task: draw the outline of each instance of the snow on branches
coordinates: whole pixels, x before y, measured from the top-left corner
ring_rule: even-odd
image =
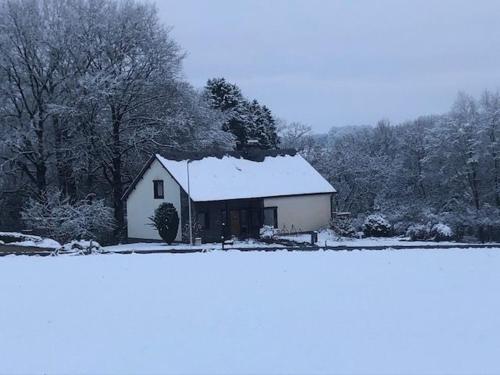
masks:
[[[89,198],[72,203],[68,198],[64,198],[60,191],[53,191],[48,193],[39,201],[33,199],[29,199],[22,212],[22,218],[28,227],[34,229],[55,239],[62,243],[76,239],[97,239],[103,234],[113,229],[114,225],[113,213],[111,209],[105,205],[104,200],[95,199]]]

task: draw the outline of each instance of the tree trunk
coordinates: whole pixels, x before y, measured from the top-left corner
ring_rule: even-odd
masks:
[[[59,115],[54,115],[52,120],[54,129],[56,165],[59,186],[64,195],[69,197],[74,200],[77,194],[76,183],[74,176],[73,169],[68,152],[64,150],[65,147],[69,147],[70,141],[65,130],[61,128]]]
[[[421,158],[420,154],[417,158],[417,172],[418,178],[417,176],[418,185],[422,198],[425,199],[427,198],[426,188],[425,188],[423,180],[424,180],[423,175],[423,170],[422,163],[423,155]]]
[[[112,106],[111,114],[112,113],[113,136],[112,143],[112,174],[111,178],[113,195],[114,216],[117,227],[114,235],[120,236],[123,234],[124,224],[124,207],[122,199],[123,192],[122,171],[121,141],[120,136],[121,117]]]
[[[475,208],[478,210],[480,209],[480,204],[479,187],[479,183],[480,183],[476,169],[476,168],[473,167],[471,173],[470,179],[473,198]]]
[[[123,229],[124,225],[124,208],[122,198],[123,193],[123,189],[121,175],[121,157],[113,158],[112,165],[113,163],[112,180],[113,201],[114,213],[114,217],[117,225],[116,234],[120,235]]]
[[[36,173],[35,172],[37,189],[40,196],[44,194],[46,190],[47,186],[46,176],[47,170],[45,161],[44,132],[43,122],[42,120],[43,116],[40,112],[38,122],[35,131],[37,142],[37,159],[35,163],[35,167]]]
[[[498,154],[496,148],[496,142],[495,126],[493,126],[491,130],[490,139],[492,146],[492,155],[494,166],[494,175],[495,197],[495,202],[497,207],[500,207],[500,163]]]
[[[498,160],[498,157],[495,152],[493,155],[494,159],[494,171],[495,177],[494,175],[495,191],[495,202],[497,207],[500,207],[500,177],[499,179],[500,171],[500,164]]]

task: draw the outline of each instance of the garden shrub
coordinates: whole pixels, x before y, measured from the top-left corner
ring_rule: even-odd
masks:
[[[355,237],[356,235],[356,230],[352,223],[352,220],[348,218],[337,218],[333,220],[332,220],[330,224],[331,229],[334,231],[337,236],[344,237]]]
[[[451,228],[447,225],[442,223],[438,223],[434,225],[433,225],[431,229],[429,234],[431,239],[435,241],[448,241],[453,239],[453,232]]]
[[[272,239],[277,235],[280,233],[279,229],[275,228],[272,226],[265,225],[259,230],[260,238],[263,239]]]
[[[410,238],[413,241],[421,241],[428,240],[430,235],[430,230],[428,225],[416,224],[414,224],[409,227],[406,232],[406,236]]]
[[[115,222],[113,216],[113,210],[105,205],[104,199],[85,199],[74,202],[72,202],[58,190],[48,192],[39,200],[29,199],[25,205],[21,213],[22,218],[28,228],[35,230],[62,243],[73,240],[86,239],[98,239],[115,228]]]
[[[378,214],[372,214],[367,217],[364,222],[363,227],[363,231],[366,237],[388,237],[392,235],[392,226],[382,215]]]
[[[176,209],[172,203],[165,202],[161,204],[155,211],[153,216],[149,218],[152,222],[152,226],[156,228],[160,236],[167,244],[171,244],[176,238],[179,226],[179,217]]]

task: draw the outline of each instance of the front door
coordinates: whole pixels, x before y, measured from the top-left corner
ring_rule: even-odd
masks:
[[[230,210],[229,220],[230,222],[230,232],[232,236],[239,236],[241,231],[240,218],[240,211],[238,210]]]

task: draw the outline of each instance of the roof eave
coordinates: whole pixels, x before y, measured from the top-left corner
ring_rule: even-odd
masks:
[[[273,198],[294,197],[302,196],[321,195],[331,195],[337,193],[336,191],[331,191],[327,192],[315,192],[309,193],[287,194],[279,195],[265,196],[245,197],[235,198],[231,198],[209,199],[194,199],[192,196],[191,199],[194,202],[213,202],[226,201],[235,200],[258,199],[269,199]]]
[[[139,173],[126,190],[124,194],[122,195],[121,200],[124,202],[135,188],[139,181],[141,180],[145,173],[150,167],[154,160],[158,159],[154,153],[148,160]]]

